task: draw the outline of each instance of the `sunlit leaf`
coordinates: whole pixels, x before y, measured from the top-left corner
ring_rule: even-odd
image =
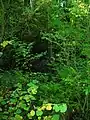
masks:
[[[51,110],[52,108],[52,103],[51,105],[50,103],[46,105],[46,110]]]
[[[39,110],[37,110],[36,113],[37,116],[42,116],[43,115],[43,111]]]
[[[54,114],[56,115],[53,115],[51,120],[59,120],[60,116],[58,114]]]
[[[5,47],[9,44],[12,44],[11,41],[2,41],[4,42],[0,44],[2,45],[0,46]]]
[[[67,111],[67,105],[65,104],[61,104],[59,107],[60,112],[63,113]]]
[[[14,120],[23,120],[23,117],[17,114],[16,113],[15,118]]]
[[[53,110],[55,110],[55,112],[59,112],[59,106],[57,104],[53,106]]]
[[[33,110],[31,110],[30,115],[33,116],[35,115],[35,111]]]

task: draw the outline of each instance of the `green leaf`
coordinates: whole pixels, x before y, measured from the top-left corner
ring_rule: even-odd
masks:
[[[12,112],[15,111],[16,108],[14,107],[9,107],[8,112]]]
[[[32,90],[32,88],[37,89],[38,87],[38,86],[31,82],[26,85],[29,87],[31,87]]]
[[[31,90],[33,89],[29,88],[27,89],[28,93],[31,93]]]
[[[11,44],[11,41],[2,41],[4,42],[0,44],[2,45],[0,46],[5,47],[9,44]]]
[[[27,115],[29,119],[32,119],[32,117],[29,112]]]
[[[37,90],[36,89],[32,89],[32,94],[36,94],[37,92]]]
[[[30,95],[30,99],[32,100],[36,100],[36,98],[34,96]]]
[[[61,117],[57,114],[56,114],[54,115],[53,115],[51,120],[59,120],[60,118]]]
[[[22,112],[21,109],[17,109],[16,112],[16,114],[20,114]]]
[[[67,105],[63,103],[64,104],[56,104],[53,106],[53,110],[55,110],[55,112],[59,112],[59,110],[62,114],[63,113],[67,111]]]
[[[22,98],[26,100],[26,102],[30,102],[30,95],[26,94],[28,95],[26,95]]]
[[[59,107],[60,112],[63,113],[67,111],[67,105],[63,103],[63,105],[62,103]]]
[[[43,112],[44,111],[38,110],[36,112],[37,117],[38,116],[42,116]]]
[[[27,91],[23,91],[22,90],[21,95],[23,95],[27,94]]]
[[[59,106],[57,104],[53,106],[53,110],[55,110],[55,112],[59,112]]]
[[[15,119],[13,120],[23,120],[23,117],[17,114],[16,116],[15,114]]]
[[[29,106],[28,108],[27,106],[22,100],[19,104],[19,106],[23,109],[27,111],[29,110]]]
[[[31,110],[30,115],[33,116],[35,115],[35,111],[33,110]]]
[[[31,82],[26,85],[29,87],[34,87],[34,84]]]
[[[0,97],[0,102],[4,101],[3,100],[3,97]]]
[[[85,95],[88,95],[89,92],[88,89],[85,89]]]
[[[16,91],[12,93],[11,96],[15,98],[19,97],[19,94],[16,93]]]
[[[4,105],[8,103],[6,101],[2,101],[1,104]]]
[[[17,99],[12,99],[14,98],[10,99],[10,101],[13,105],[14,104],[17,102]]]
[[[85,95],[87,96],[90,92],[90,85],[88,86],[86,86],[88,87],[84,89]]]
[[[22,88],[22,84],[20,83],[18,83],[17,86],[18,88],[16,89],[21,88]]]

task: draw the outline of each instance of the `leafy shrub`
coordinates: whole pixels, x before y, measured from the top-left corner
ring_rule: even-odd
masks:
[[[67,109],[67,105],[63,103],[64,104],[55,104],[44,102],[39,106],[38,105],[39,99],[37,102],[37,98],[36,96],[38,87],[32,82],[30,82],[26,84],[19,84],[21,83],[16,84],[16,86],[15,90],[11,91],[4,96],[0,97],[0,102],[1,106],[0,108],[1,114],[0,112],[1,116],[1,119],[4,120],[23,120],[23,119],[27,120],[31,119],[35,119],[42,120],[40,119],[46,120],[50,119],[51,120],[59,120],[60,114],[61,112],[63,116],[63,113],[65,113]]]
[[[16,70],[12,70],[10,71],[6,71],[2,72],[4,71],[0,72],[0,86],[4,88],[6,87],[7,88],[13,88],[15,84],[18,84],[16,83],[21,82],[22,83],[26,81],[27,83],[28,79],[29,81],[28,74],[23,74],[22,71]]]

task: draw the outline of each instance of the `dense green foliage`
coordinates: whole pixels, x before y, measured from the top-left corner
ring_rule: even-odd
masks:
[[[90,46],[89,48],[90,40],[90,3],[85,0],[43,0],[1,0],[0,3],[0,120],[30,120],[28,119],[36,120],[90,120],[90,58]]]

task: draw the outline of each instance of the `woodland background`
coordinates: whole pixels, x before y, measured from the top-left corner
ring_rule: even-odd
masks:
[[[90,4],[89,0],[0,0],[0,120],[62,120],[90,120]]]

